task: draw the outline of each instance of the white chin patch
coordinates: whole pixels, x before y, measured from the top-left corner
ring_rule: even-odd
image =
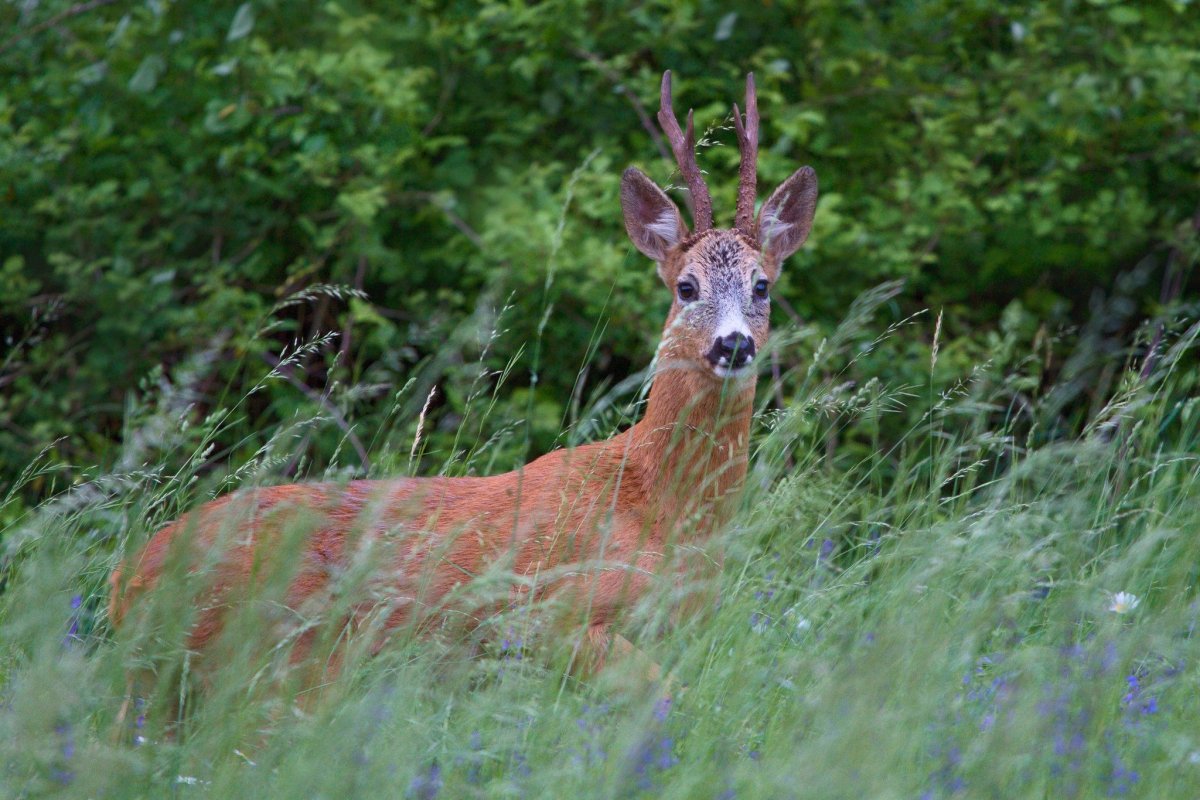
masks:
[[[733,369],[729,368],[727,359],[721,358],[718,364],[712,367],[714,374],[718,377],[724,380],[735,379],[740,379],[754,374],[753,365],[753,357],[740,367]]]

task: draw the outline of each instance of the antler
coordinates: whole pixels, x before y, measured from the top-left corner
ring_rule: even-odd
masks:
[[[710,229],[713,223],[711,198],[696,160],[692,110],[688,112],[686,137],[682,131],[673,110],[671,87],[671,74],[668,69],[663,75],[661,87],[660,109],[657,115],[660,125],[667,137],[682,175],[687,184],[692,199],[695,234]]]
[[[733,104],[733,116],[741,153],[739,188],[735,221],[735,228],[750,236],[754,236],[754,217],[757,179],[756,168],[758,143],[759,121],[755,83],[753,73],[748,73],[746,80],[746,115],[744,123],[737,104]]]

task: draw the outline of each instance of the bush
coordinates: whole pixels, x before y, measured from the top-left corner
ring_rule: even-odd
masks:
[[[415,4],[373,8],[353,3],[83,4],[51,1],[0,6],[0,70],[8,77],[0,94],[0,319],[9,347],[0,371],[0,476],[11,480],[48,441],[65,476],[33,483],[29,497],[50,495],[71,481],[69,464],[112,463],[130,400],[197,350],[218,348],[217,369],[197,391],[195,420],[259,380],[289,341],[339,333],[299,361],[291,381],[268,386],[244,406],[216,456],[239,463],[283,421],[322,409],[302,386],[323,387],[329,374],[357,390],[337,403],[360,433],[384,426],[397,389],[414,379],[399,416],[414,418],[434,384],[432,444],[444,449],[476,378],[455,373],[482,348],[463,328],[469,318],[512,306],[487,353],[490,370],[512,367],[497,401],[533,412],[515,460],[553,446],[579,366],[586,361],[585,398],[646,363],[666,301],[649,265],[625,242],[617,201],[617,177],[628,162],[645,165],[660,182],[672,177],[640,115],[655,109],[660,71],[675,69],[679,102],[695,107],[710,144],[701,154],[722,218],[731,218],[737,157],[727,118],[745,71],[755,70],[765,119],[759,180],[764,192],[803,162],[817,166],[823,194],[811,245],[789,265],[776,294],[789,311],[826,330],[859,291],[884,279],[907,279],[895,318],[922,307],[944,308],[943,352],[975,353],[1002,309],[1051,335],[1083,317],[1092,292],[1145,259],[1151,279],[1167,268],[1175,281],[1194,265],[1200,69],[1193,39],[1197,11],[1188,4],[1036,3],[1000,10],[990,3],[931,2],[898,6],[778,3],[733,11],[714,3]],[[1144,314],[1156,311],[1157,291],[1152,280],[1129,298]],[[338,440],[315,437],[307,455],[326,465]],[[919,364],[932,331],[923,325],[913,338]],[[312,288],[339,284],[364,293],[347,298]],[[307,290],[308,302],[277,303]]]

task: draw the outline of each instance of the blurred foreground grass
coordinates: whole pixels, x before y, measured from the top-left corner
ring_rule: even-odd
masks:
[[[1035,406],[1013,414],[1007,376],[989,376],[987,364],[948,388],[839,385],[837,360],[850,358],[847,335],[816,344],[794,330],[778,337],[786,346],[812,347],[810,374],[790,408],[760,413],[746,495],[728,532],[721,604],[711,618],[665,627],[666,595],[641,607],[625,629],[685,687],[671,697],[617,673],[583,684],[566,675],[562,643],[533,639],[521,614],[497,620],[495,641],[480,648],[454,634],[404,637],[374,658],[352,652],[338,680],[293,703],[284,662],[259,620],[239,621],[221,659],[197,679],[182,640],[192,591],[185,577],[154,596],[156,625],[114,634],[105,617],[105,580],[120,552],[132,552],[160,523],[230,487],[277,482],[305,426],[331,422],[303,419],[281,429],[253,462],[229,476],[198,475],[210,439],[228,409],[214,411],[188,435],[186,405],[164,401],[128,435],[119,469],[91,477],[22,516],[5,533],[4,591],[0,598],[0,793],[5,797],[720,797],[1186,797],[1200,793],[1200,754],[1196,582],[1200,561],[1196,399],[1187,398],[1185,371],[1198,327],[1179,326],[1148,376],[1130,367],[1112,398],[1071,437],[1047,434]],[[928,406],[920,424],[888,451],[866,448],[856,461],[830,457],[831,436],[853,430],[868,438],[873,419],[899,404]],[[636,407],[636,387],[622,386],[590,406],[573,436],[605,435]],[[132,667],[154,671],[123,722],[117,722]],[[445,472],[488,463],[486,441],[449,456]],[[403,465],[408,448],[387,440],[372,446],[375,464]],[[868,299],[841,331],[863,325],[887,292]],[[139,453],[149,438],[172,469],[147,464]],[[163,394],[186,395],[186,368]]]

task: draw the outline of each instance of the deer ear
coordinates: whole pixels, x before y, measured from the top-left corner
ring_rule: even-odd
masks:
[[[668,252],[687,236],[687,228],[677,207],[663,191],[647,176],[635,167],[630,167],[623,174],[621,188],[621,200],[626,230],[637,249],[660,265],[660,271]]]
[[[759,238],[763,245],[764,254],[769,256],[776,269],[805,242],[810,232],[816,205],[818,190],[816,172],[810,167],[806,166],[799,169],[774,191],[761,208],[758,224]]]

